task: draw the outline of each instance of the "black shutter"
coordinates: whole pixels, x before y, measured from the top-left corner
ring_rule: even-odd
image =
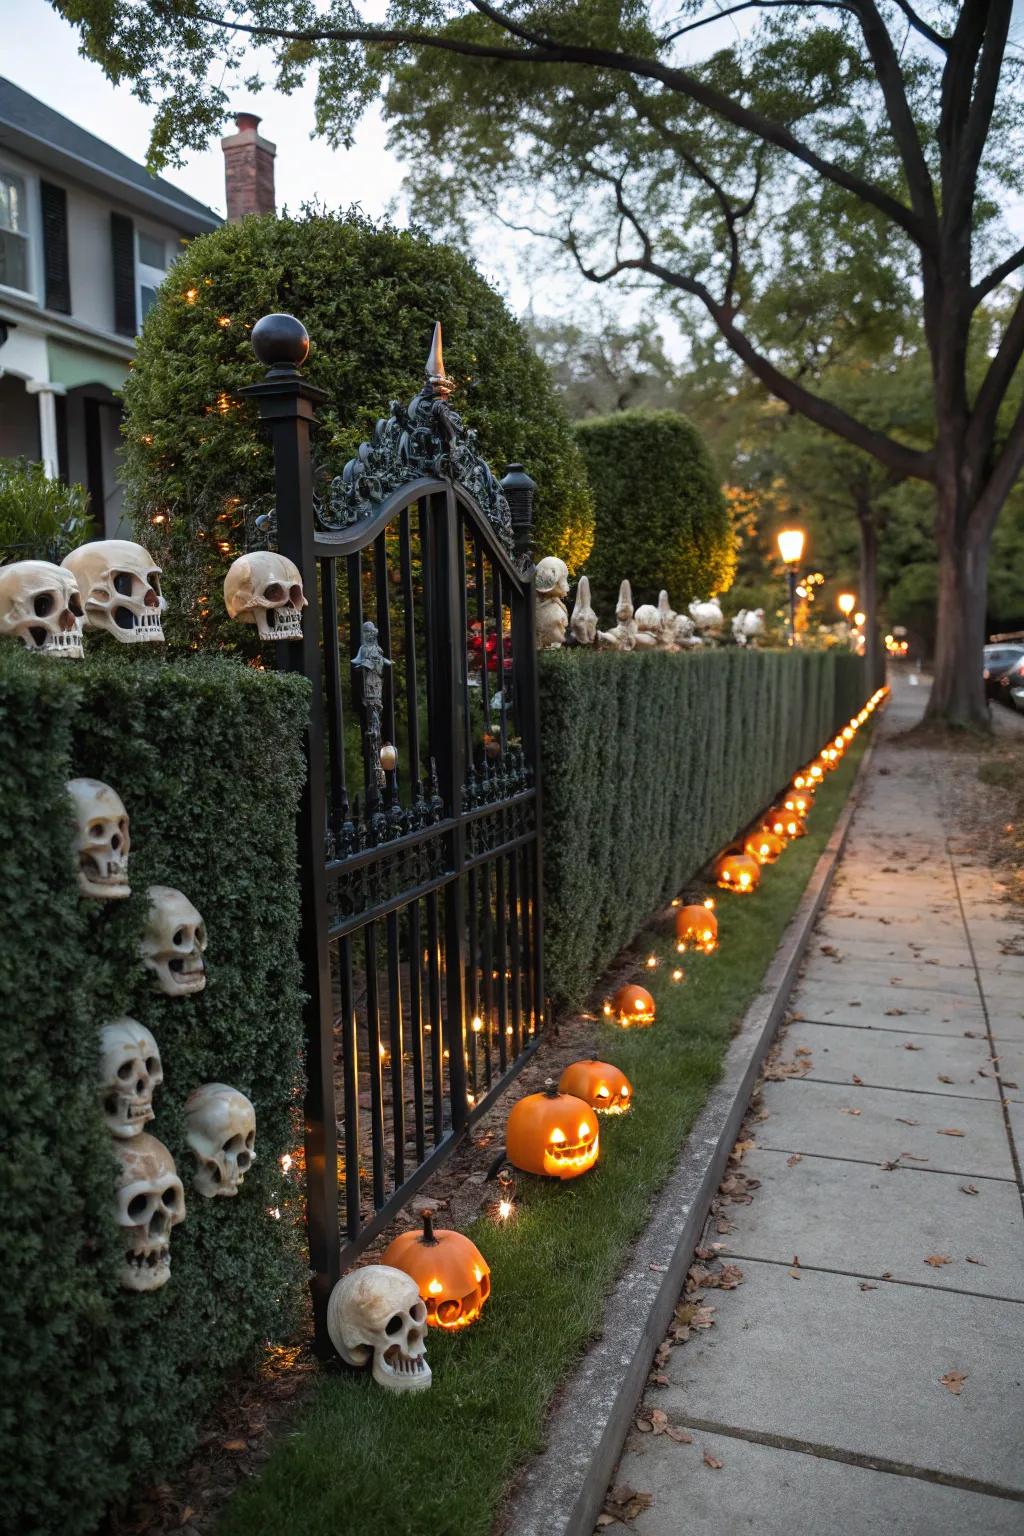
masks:
[[[114,327],[117,333],[134,338],[137,333],[134,226],[131,219],[126,216],[111,212],[111,235],[114,311]]]
[[[48,309],[67,314],[71,314],[71,304],[67,220],[67,198],[64,188],[43,181],[40,185],[41,198],[45,284],[45,304]]]

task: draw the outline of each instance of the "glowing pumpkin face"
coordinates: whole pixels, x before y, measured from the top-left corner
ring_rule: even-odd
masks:
[[[755,890],[759,884],[760,874],[760,867],[756,859],[747,854],[727,854],[719,860],[715,870],[717,882],[720,888],[746,894]]]
[[[797,838],[806,835],[806,826],[802,819],[793,812],[787,811],[781,808],[775,808],[769,813],[765,823],[766,828],[780,838],[788,840]]]
[[[797,789],[793,789],[787,794],[783,803],[783,809],[802,818],[806,817],[813,804],[813,795],[809,792]]]
[[[624,1073],[612,1064],[589,1059],[569,1064],[562,1073],[558,1085],[560,1093],[571,1094],[584,1101],[599,1114],[623,1114],[629,1109],[632,1101],[632,1087]]]
[[[422,1233],[404,1232],[390,1244],[379,1262],[405,1272],[413,1279],[426,1306],[428,1324],[447,1330],[465,1327],[476,1320],[490,1294],[490,1272],[485,1260],[469,1238],[453,1230],[433,1230],[431,1212],[424,1213]]]
[[[618,989],[612,1000],[611,1014],[622,1028],[646,1027],[654,1023],[656,1012],[655,1002],[649,991],[636,984],[628,984]]]
[[[842,735],[843,740],[847,743],[853,740],[856,728],[854,724],[849,724],[843,728]]]
[[[677,950],[681,953],[690,948],[711,954],[717,947],[718,939],[718,927],[716,915],[709,909],[701,905],[689,905],[679,909],[676,916]]]
[[[825,771],[823,764],[819,762],[816,762],[807,769],[807,774],[811,782],[816,786],[820,785],[823,780]]]
[[[745,844],[745,852],[756,860],[759,865],[764,865],[774,863],[784,850],[784,844],[781,838],[772,831],[762,829],[759,833],[754,834],[748,838]]]
[[[553,1080],[549,1080],[544,1092],[526,1096],[512,1107],[506,1125],[506,1147],[508,1160],[521,1171],[563,1179],[574,1178],[589,1170],[597,1162],[599,1147],[598,1121],[593,1111],[582,1098],[559,1092]]]

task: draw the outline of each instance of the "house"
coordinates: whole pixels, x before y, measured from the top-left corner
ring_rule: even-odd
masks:
[[[50,475],[87,486],[98,531],[112,537],[121,525],[121,496],[116,474],[121,412],[117,398],[134,352],[137,331],[182,243],[218,227],[222,217],[0,76],[0,457],[24,456],[42,461]],[[274,211],[273,145],[258,135],[256,116],[239,114],[236,133],[223,140],[229,220],[250,212]]]

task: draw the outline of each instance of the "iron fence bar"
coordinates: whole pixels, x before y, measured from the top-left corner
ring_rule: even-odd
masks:
[[[391,632],[390,596],[388,582],[386,539],[386,530],[382,530],[373,544],[376,611],[379,643],[386,657],[393,662]],[[383,679],[383,723],[387,741],[393,744],[395,740],[394,665],[384,668]],[[389,806],[397,806],[399,800],[397,771],[388,771],[386,775]]]
[[[433,890],[426,895],[427,913],[427,964],[431,1051],[431,1119],[435,1146],[442,1140],[444,1128],[443,1050],[444,1046],[442,1023],[439,953],[440,936],[439,929],[437,891]]]
[[[519,866],[520,854],[518,848],[507,854],[509,883],[508,894],[510,918],[509,932],[510,938],[510,966],[511,970],[510,1003],[511,1044],[513,1057],[519,1054],[522,1043],[521,1014],[522,1006],[522,982],[520,940],[521,915],[519,897]]]
[[[466,1091],[464,968],[465,921],[463,880],[455,879],[445,887],[445,1032],[449,1054],[449,1098],[453,1129],[459,1131],[465,1126],[468,1110]],[[436,568],[439,586],[444,595],[435,615],[439,637],[439,648],[446,657],[448,675],[455,683],[466,677],[465,585],[458,579],[464,560],[454,558],[464,547],[458,501],[450,487],[444,498],[439,519]],[[454,685],[448,689],[446,727],[439,750],[439,766],[452,808],[458,805],[466,775],[463,745],[465,738],[460,708],[464,689]],[[461,870],[465,861],[466,846],[465,827],[460,817],[451,836],[454,869]]]
[[[328,740],[328,759],[330,790],[329,821],[333,845],[337,843],[348,814],[344,741],[344,723],[338,627],[337,572],[334,560],[320,560],[320,586],[322,606]]]
[[[409,789],[410,803],[416,805],[422,794],[419,733],[417,658],[412,562],[411,509],[406,505],[400,515],[400,568],[404,615],[404,639],[406,678],[406,701],[409,761]]]
[[[368,1038],[367,1061],[370,1083],[370,1106],[373,1204],[376,1211],[384,1204],[384,1137],[382,1063],[376,946],[376,922],[372,920],[365,925],[364,934],[367,1034]]]
[[[424,1104],[425,1094],[422,996],[422,947],[420,917],[420,898],[416,897],[408,905],[407,931],[410,1004],[410,1024],[412,1048],[412,1065],[416,1155],[419,1163],[426,1155],[425,1122]]]
[[[361,1222],[360,1149],[360,1124],[358,1078],[359,1057],[358,1040],[358,1021],[354,998],[351,937],[344,936],[338,942],[342,1011],[340,1040],[343,1086],[345,1160],[346,1228],[350,1241],[359,1234]]]
[[[390,1048],[394,1175],[395,1183],[399,1184],[404,1181],[405,1141],[404,1067],[404,1040],[400,966],[399,933],[397,912],[391,912],[385,919],[387,950]]]

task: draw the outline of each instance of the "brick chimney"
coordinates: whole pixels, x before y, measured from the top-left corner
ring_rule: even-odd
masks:
[[[277,146],[257,133],[261,118],[251,113],[239,112],[235,117],[237,132],[221,140],[224,155],[227,213],[228,222],[237,222],[249,213],[263,214],[276,212],[274,177],[274,161]]]

